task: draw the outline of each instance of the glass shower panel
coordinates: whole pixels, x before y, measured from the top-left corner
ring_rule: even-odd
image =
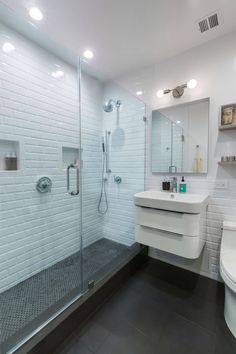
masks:
[[[78,188],[78,177],[80,142],[80,135],[77,69],[14,30],[1,23],[0,28],[0,200],[0,341],[1,353],[5,353],[26,339],[40,326],[57,314],[80,294],[81,286],[81,265],[80,243],[81,221],[81,200]]]
[[[135,242],[133,194],[144,190],[145,133],[145,105],[114,83],[105,84],[95,77],[94,72],[92,76],[87,64],[82,63],[81,98],[81,140],[83,151],[83,171],[82,175],[83,193],[82,199],[83,217],[83,228],[82,232],[83,242],[83,260],[84,290],[92,287],[96,283],[117,269],[135,254],[140,248]]]

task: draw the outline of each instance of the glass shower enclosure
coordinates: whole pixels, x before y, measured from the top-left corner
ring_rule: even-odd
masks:
[[[61,311],[63,307],[81,294],[81,197],[79,193],[78,165],[80,157],[80,130],[77,70],[53,54],[19,32],[1,22],[0,27],[0,195],[0,333],[1,353],[6,353],[16,347],[50,318]]]
[[[134,217],[133,194],[144,190],[145,125],[143,118],[145,111],[144,104],[121,88],[114,82],[103,83],[93,74],[87,64],[42,34],[23,19],[1,5],[0,28],[0,350],[2,354],[13,353],[54,320],[72,304],[80,304],[80,296],[98,286],[128,262],[140,249],[134,239]]]

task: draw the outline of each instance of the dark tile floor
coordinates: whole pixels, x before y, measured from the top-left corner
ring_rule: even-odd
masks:
[[[0,352],[5,353],[17,343],[52,316],[81,291],[80,264],[80,252],[77,252],[65,259],[42,271],[0,294]],[[93,280],[96,282],[103,278],[107,273],[123,262],[141,249],[137,243],[130,247],[103,238],[84,248],[83,256],[84,286],[87,287],[88,281]]]
[[[214,281],[154,260],[150,260],[127,281],[118,292],[113,295],[80,330],[75,330],[58,349],[54,354],[155,354],[236,354],[236,341],[229,331],[225,323],[223,314],[224,296],[223,284]]]

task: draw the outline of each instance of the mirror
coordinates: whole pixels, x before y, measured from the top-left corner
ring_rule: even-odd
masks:
[[[152,136],[151,140],[152,154],[152,172],[155,173],[207,173],[208,165],[208,132],[209,110],[209,98],[152,111]]]

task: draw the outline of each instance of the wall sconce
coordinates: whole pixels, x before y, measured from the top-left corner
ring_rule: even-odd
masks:
[[[189,88],[192,89],[196,87],[198,83],[197,84],[197,80],[193,79],[192,79],[186,84],[180,85],[176,87],[173,89],[158,90],[156,94],[158,98],[162,98],[164,95],[170,93],[171,91],[174,98],[179,98],[183,95],[184,91],[185,88]]]

